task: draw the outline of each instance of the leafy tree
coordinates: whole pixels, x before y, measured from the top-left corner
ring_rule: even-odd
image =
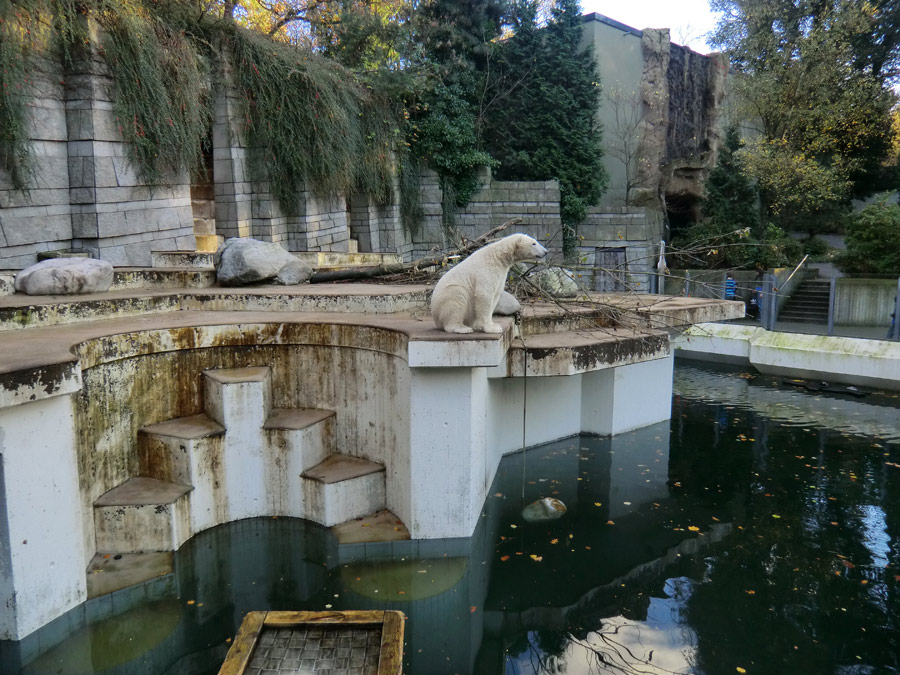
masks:
[[[557,0],[552,7],[550,21],[540,32],[535,28],[536,4],[528,1],[519,3],[519,21],[515,35],[504,46],[504,59],[512,75],[507,79],[519,83],[499,106],[488,112],[485,134],[485,147],[502,163],[496,174],[502,178],[524,180],[557,179],[560,185],[564,251],[571,254],[575,246],[575,227],[585,216],[589,206],[598,202],[606,183],[606,176],[602,164],[601,132],[595,114],[601,92],[592,51],[580,47],[582,24],[579,5],[576,0]]]
[[[882,201],[870,205],[850,217],[847,229],[847,234],[845,238],[846,250],[839,258],[838,264],[844,271],[859,273],[900,275],[900,206]]]
[[[735,70],[740,116],[759,127],[760,134],[748,142],[743,152],[746,171],[758,181],[765,215],[784,226],[813,232],[842,215],[851,199],[884,187],[883,165],[891,143],[890,111],[896,99],[887,80],[897,59],[896,48],[900,27],[886,2],[872,4],[846,0],[712,0],[711,7],[722,13],[714,41],[728,52]],[[881,30],[883,43],[873,46],[861,38]]]
[[[775,224],[761,224],[756,185],[747,174],[743,161],[742,144],[737,127],[733,125],[726,130],[724,143],[719,153],[717,164],[710,172],[705,185],[706,196],[703,202],[703,217],[701,221],[676,234],[673,241],[673,261],[678,267],[745,268],[782,266],[796,261],[800,254],[800,245]]]
[[[411,95],[409,137],[413,155],[431,166],[439,173],[444,197],[444,222],[448,225],[456,207],[465,205],[477,188],[478,168],[495,163],[487,153],[479,149],[476,127],[478,116],[479,85],[491,48],[491,42],[499,36],[502,12],[499,0],[433,0],[418,11],[414,19],[418,48],[413,65],[422,75],[423,88]]]

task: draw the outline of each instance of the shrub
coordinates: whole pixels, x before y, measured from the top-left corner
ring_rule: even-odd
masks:
[[[837,264],[844,272],[855,273],[900,275],[900,206],[882,201],[870,205],[850,217],[845,238],[846,250],[837,260]]]

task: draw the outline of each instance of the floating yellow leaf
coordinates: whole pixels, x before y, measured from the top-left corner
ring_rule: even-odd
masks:
[[[613,525],[615,524],[613,520],[608,520],[606,524],[609,525]]]
[[[187,603],[189,605],[194,605],[196,601],[194,600],[188,600]]]
[[[557,539],[559,538],[555,538],[550,541],[551,544],[557,544],[559,540]]]
[[[542,556],[539,556],[535,554],[530,554],[530,558],[535,561],[538,562],[542,561]]]
[[[690,531],[695,532],[700,531],[700,528],[697,526],[689,526],[687,529]]]
[[[744,673],[748,672],[743,668],[739,666],[735,668],[738,673]]]
[[[782,517],[778,514],[772,514],[772,517],[776,519],[780,519]]]
[[[597,507],[603,506],[602,505],[602,503],[600,502],[594,502],[594,506]]]
[[[505,562],[509,560],[510,558],[510,556],[508,555],[504,555],[500,558],[501,562]]]

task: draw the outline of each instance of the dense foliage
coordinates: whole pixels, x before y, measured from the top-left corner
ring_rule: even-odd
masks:
[[[149,184],[169,183],[202,169],[202,156],[211,139],[213,93],[226,82],[236,93],[250,156],[250,178],[271,188],[286,212],[292,211],[304,186],[329,195],[363,190],[382,203],[390,200],[395,169],[399,182],[404,221],[411,226],[421,212],[416,200],[418,174],[425,165],[437,171],[444,192],[444,223],[473,196],[483,166],[496,167],[503,179],[559,180],[566,249],[574,247],[574,226],[598,199],[604,184],[599,130],[594,117],[600,91],[590,51],[580,51],[581,17],[577,0],[554,0],[544,22],[537,19],[538,0],[433,0],[419,4],[404,0],[325,0],[315,3],[208,0],[0,0],[0,166],[20,187],[25,185],[29,147],[27,136],[28,56],[60,46],[67,67],[76,69],[99,53],[110,69],[116,120],[137,168]],[[37,46],[38,26],[47,37]],[[91,21],[101,29],[95,33],[86,29]]]
[[[600,87],[592,52],[581,48],[582,21],[578,4],[575,0],[558,0],[552,8],[550,19],[545,28],[538,30],[536,24],[537,2],[523,0],[518,6],[516,33],[501,47],[496,68],[503,74],[498,79],[508,90],[501,103],[486,110],[485,146],[500,163],[497,176],[504,179],[523,180],[556,179],[560,185],[564,252],[571,253],[575,246],[575,225],[585,217],[588,207],[598,202],[606,182],[602,159],[601,137],[595,113],[599,105]]]
[[[870,205],[852,215],[849,221],[845,238],[846,250],[837,261],[839,265],[845,272],[860,273],[900,275],[900,205],[881,201]]]
[[[723,13],[714,38],[731,58],[741,117],[758,127],[759,132],[742,151],[746,170],[758,183],[765,216],[786,228],[818,232],[843,215],[852,199],[884,188],[896,175],[884,165],[888,159],[891,139],[891,110],[897,98],[889,85],[896,64],[900,24],[892,2],[861,3],[850,0],[712,0],[712,8]],[[873,45],[872,35],[881,35],[880,41]]]
[[[798,262],[801,254],[800,244],[792,239],[777,225],[770,223],[763,225],[760,219],[759,196],[755,184],[746,173],[741,152],[743,146],[737,127],[733,126],[726,131],[725,141],[719,152],[717,165],[711,170],[705,185],[706,197],[703,203],[703,217],[701,221],[676,234],[673,240],[673,263],[677,267],[741,268],[745,269],[778,267]]]

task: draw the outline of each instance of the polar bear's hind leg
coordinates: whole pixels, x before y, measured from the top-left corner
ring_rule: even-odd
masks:
[[[493,310],[499,295],[499,291],[494,292],[494,289],[477,289],[473,299],[474,305],[474,320],[472,325],[475,330],[487,333],[498,334],[503,332],[502,326],[493,322],[492,318]]]

